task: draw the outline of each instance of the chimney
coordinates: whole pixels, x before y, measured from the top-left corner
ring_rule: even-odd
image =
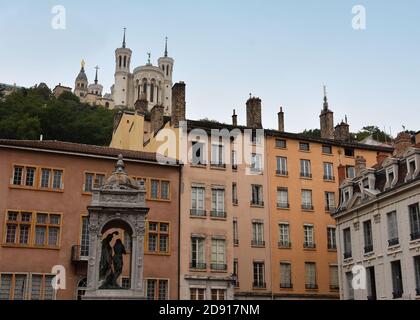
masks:
[[[394,155],[397,156],[401,155],[407,149],[412,146],[412,141],[411,136],[410,134],[405,132],[400,132],[394,142]]]
[[[345,122],[343,121],[335,127],[335,131],[334,138],[336,140],[345,141],[349,141],[350,139],[350,134],[349,125]]]
[[[389,157],[389,154],[381,152],[378,152],[376,159],[377,160],[377,164],[380,166],[382,166],[383,162]]]
[[[366,159],[362,156],[357,156],[355,160],[355,173],[356,177],[359,177],[362,170],[366,169]]]
[[[155,133],[162,128],[162,127],[164,123],[164,107],[162,106],[157,105],[153,107],[151,111],[151,132]]]
[[[262,129],[261,104],[261,99],[254,97],[250,97],[246,104],[247,114],[247,127],[253,128],[256,129]]]
[[[418,131],[415,136],[415,142],[416,144],[420,144],[420,131]]]
[[[341,164],[338,167],[338,173],[339,185],[343,184],[342,183],[346,178],[346,166],[345,166]]]
[[[235,108],[233,111],[232,120],[232,125],[236,127],[237,127],[238,123],[238,121],[237,123],[238,117],[236,113],[236,112]]]
[[[146,95],[143,93],[140,98],[140,99],[136,101],[134,107],[137,113],[144,115],[147,113],[149,104],[147,100]]]
[[[280,107],[280,112],[278,114],[278,129],[280,132],[284,132],[285,131],[284,122],[284,114],[283,109],[284,108]]]
[[[172,107],[171,122],[174,127],[179,127],[180,120],[181,121],[185,121],[186,119],[186,86],[184,82],[179,82],[174,85],[172,89]]]

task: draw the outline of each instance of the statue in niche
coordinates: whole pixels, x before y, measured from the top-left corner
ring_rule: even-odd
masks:
[[[116,231],[106,237],[102,242],[102,251],[100,265],[100,279],[104,281],[99,289],[121,289],[117,282],[119,277],[122,273],[123,267],[123,255],[127,253],[121,239],[117,239],[113,248],[111,244],[114,238],[120,234]]]

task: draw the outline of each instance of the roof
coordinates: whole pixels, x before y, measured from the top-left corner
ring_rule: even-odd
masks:
[[[156,153],[143,152],[118,149],[108,147],[91,145],[73,143],[58,141],[18,140],[10,140],[0,139],[0,147],[6,148],[5,147],[29,149],[35,149],[41,151],[48,151],[60,153],[72,153],[82,155],[102,157],[107,157],[118,158],[119,154],[123,155],[124,159],[128,161],[133,160],[148,162],[158,163]],[[171,161],[172,163],[176,163],[176,161]]]

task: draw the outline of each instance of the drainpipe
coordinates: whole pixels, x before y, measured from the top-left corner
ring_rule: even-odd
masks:
[[[180,300],[180,294],[181,274],[181,269],[180,271],[181,265],[181,260],[180,256],[181,248],[181,202],[182,182],[182,169],[183,167],[181,163],[179,166],[179,175],[178,204],[178,300]]]

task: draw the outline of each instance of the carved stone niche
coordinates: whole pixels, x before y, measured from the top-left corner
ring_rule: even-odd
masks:
[[[143,274],[145,223],[149,209],[146,205],[146,189],[143,180],[139,183],[127,175],[122,155],[120,155],[114,171],[102,186],[93,189],[92,202],[88,207],[89,217],[89,252],[87,282],[87,288],[84,300],[140,300],[145,298]],[[116,248],[118,232],[112,231],[116,229],[124,231],[124,236],[131,236],[131,250],[126,250],[125,259],[118,258],[123,256],[122,250]],[[118,284],[121,276],[116,270],[122,269],[121,261],[129,261],[130,288],[124,289]],[[106,276],[102,275],[106,269]],[[120,242],[120,249],[123,242]],[[126,258],[130,254],[129,259]]]

